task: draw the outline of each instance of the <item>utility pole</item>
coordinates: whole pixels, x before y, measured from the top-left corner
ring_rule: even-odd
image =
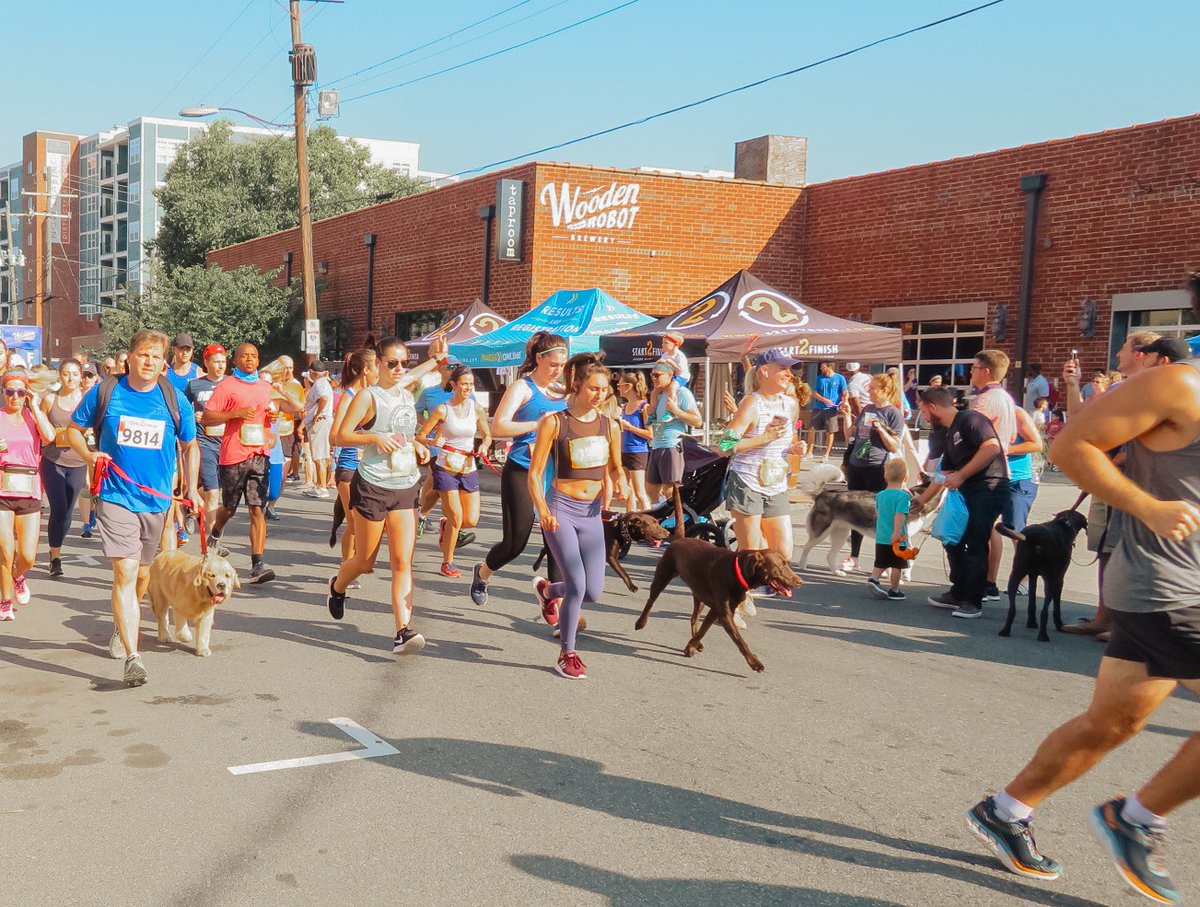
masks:
[[[306,322],[317,318],[315,291],[315,276],[306,133],[306,89],[315,82],[316,72],[315,54],[311,46],[303,44],[301,38],[301,17],[299,0],[289,0],[292,46],[290,55],[294,88],[294,118],[297,159],[304,315]],[[306,353],[305,358],[306,364],[316,357]]]

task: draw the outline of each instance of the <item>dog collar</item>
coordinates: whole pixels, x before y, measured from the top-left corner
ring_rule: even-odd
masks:
[[[740,566],[740,559],[735,555],[734,567],[735,569],[735,575],[739,583],[745,591],[749,591],[749,586],[742,573]]]

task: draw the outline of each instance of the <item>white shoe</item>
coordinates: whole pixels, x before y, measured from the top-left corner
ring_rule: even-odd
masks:
[[[857,559],[853,557],[848,557],[840,563],[838,568],[840,573],[848,574],[857,572],[859,568]]]
[[[747,625],[738,610],[735,610],[733,620],[734,625],[739,629],[746,629]]]
[[[756,616],[757,611],[754,602],[752,594],[747,593],[745,599],[739,606],[738,610],[748,617],[752,618]]]
[[[24,575],[14,578],[14,587],[16,603],[23,606],[29,604],[31,597],[31,592],[29,588]]]

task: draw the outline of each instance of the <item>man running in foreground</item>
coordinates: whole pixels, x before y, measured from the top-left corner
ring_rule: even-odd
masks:
[[[1131,377],[1074,415],[1054,442],[1049,456],[1074,482],[1118,511],[1119,540],[1104,575],[1104,600],[1112,612],[1111,638],[1100,666],[1089,710],[1050,733],[1029,763],[998,795],[983,800],[966,813],[969,827],[1014,873],[1044,879],[1056,879],[1062,867],[1037,849],[1031,830],[1032,810],[1049,795],[1085,774],[1111,751],[1137,734],[1157,707],[1181,684],[1200,695],[1200,370],[1200,360],[1192,359]],[[1192,734],[1175,756],[1131,798],[1117,797],[1092,809],[1088,819],[1092,831],[1130,888],[1159,904],[1180,901],[1162,858],[1167,815],[1200,794],[1200,734]],[[1123,474],[1105,452],[1125,444],[1127,457]],[[1200,272],[1190,276],[1192,306],[1200,317]]]

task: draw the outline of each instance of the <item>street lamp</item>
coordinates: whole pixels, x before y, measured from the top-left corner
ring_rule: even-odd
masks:
[[[263,119],[249,112],[237,108],[202,105],[184,107],[179,112],[179,116],[190,118],[202,118],[212,116],[221,112],[230,112],[240,114],[263,126],[276,128],[291,129],[291,124],[277,123]]]

